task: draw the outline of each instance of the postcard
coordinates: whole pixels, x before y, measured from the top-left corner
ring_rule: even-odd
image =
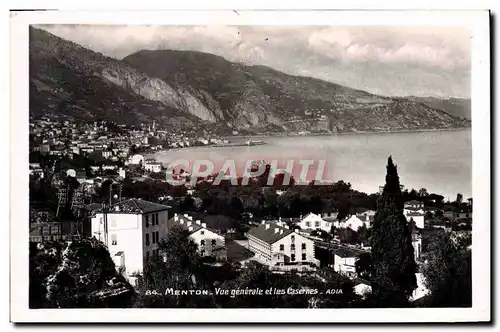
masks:
[[[102,12],[64,11],[11,12],[11,184],[11,292],[11,322],[331,322],[484,322],[490,320],[490,180],[489,11],[225,11]]]

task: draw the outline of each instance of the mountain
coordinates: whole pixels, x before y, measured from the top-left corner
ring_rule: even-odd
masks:
[[[301,131],[332,132],[381,131],[427,129],[438,129],[466,127],[471,124],[466,120],[457,118],[443,111],[424,104],[403,98],[386,98],[314,78],[289,75],[264,66],[249,66],[230,62],[219,56],[199,52],[166,50],[150,51],[143,50],[125,57],[123,61],[151,76],[159,78],[171,85],[190,90],[204,91],[213,97],[223,111],[211,116],[238,129],[246,128],[265,133],[272,131],[296,132]]]
[[[433,108],[442,110],[453,116],[467,119],[471,121],[471,100],[463,98],[452,98],[444,99],[446,98],[428,97],[416,97],[412,96],[407,98],[410,100],[421,103]]]
[[[323,133],[367,131],[387,131],[468,127],[470,122],[420,102],[404,98],[387,98],[313,78],[288,75],[264,66],[249,66],[230,62],[219,56],[200,52],[164,50],[158,51],[139,51],[121,60],[110,58],[35,28],[30,28],[30,115],[37,116],[49,113],[85,120],[105,119],[123,123],[135,124],[155,119],[159,123],[173,128],[192,131],[211,130],[228,133],[236,129],[239,133],[258,134],[313,132]]]

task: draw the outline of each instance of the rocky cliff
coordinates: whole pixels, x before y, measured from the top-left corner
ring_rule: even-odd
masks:
[[[120,122],[135,123],[154,119],[161,123],[178,126],[191,130],[206,128],[264,134],[289,132],[332,133],[340,132],[444,129],[470,126],[470,121],[455,116],[431,105],[412,99],[383,97],[313,78],[288,75],[264,66],[249,66],[230,62],[219,56],[199,52],[163,50],[159,51],[140,51],[120,60],[109,58],[43,31],[30,28],[30,111],[33,115],[51,112],[79,118],[104,118]]]

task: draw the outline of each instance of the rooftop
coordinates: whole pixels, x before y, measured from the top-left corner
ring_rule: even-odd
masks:
[[[133,199],[124,200],[111,205],[109,208],[108,213],[123,213],[140,214],[156,212],[166,210],[170,208],[170,206],[165,205],[147,201],[145,200],[132,198]],[[104,210],[101,208],[95,211],[97,212],[101,212]]]
[[[343,258],[350,257],[357,257],[359,254],[359,252],[357,252],[348,248],[344,247],[341,247],[333,249],[334,254]]]
[[[180,227],[192,234],[203,228],[211,231],[215,233],[217,233],[217,232],[208,228],[207,228],[205,223],[201,223],[201,220],[194,220],[192,216],[188,216],[179,214],[175,214],[174,217],[170,218],[168,222],[171,227],[176,226]],[[193,227],[191,231],[189,231],[189,227]]]
[[[406,200],[405,205],[409,204],[413,204],[411,205],[416,204],[414,205],[418,204],[422,205],[425,204],[421,201],[415,200],[409,200],[411,201],[407,201]]]
[[[294,232],[291,230],[274,223],[266,223],[260,225],[257,227],[252,228],[248,231],[248,235],[253,236],[267,243],[272,244]]]

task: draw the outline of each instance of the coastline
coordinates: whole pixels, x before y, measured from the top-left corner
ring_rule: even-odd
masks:
[[[256,138],[263,139],[276,137],[281,138],[288,137],[292,138],[297,137],[319,137],[332,136],[330,137],[353,135],[387,134],[412,133],[435,132],[445,132],[469,130],[473,127],[460,127],[458,128],[423,129],[394,130],[376,131],[359,131],[351,132],[329,133],[318,133],[303,135],[291,135],[287,133],[278,133],[274,135],[264,135],[242,136],[232,135],[234,136],[221,136],[225,139],[231,139],[244,140]],[[244,143],[236,142],[232,142],[234,143],[212,145],[183,147],[168,149],[164,149],[145,155],[149,157],[153,157],[159,153],[171,151],[177,151],[202,148],[214,148],[237,147],[239,146],[244,147],[252,147]],[[256,146],[268,144],[264,141],[263,143],[254,145]]]
[[[320,133],[312,133],[305,135],[294,134],[284,133],[278,133],[270,135],[245,135],[240,136],[236,135],[230,136],[223,136],[224,139],[237,138],[245,139],[252,138],[261,138],[284,137],[306,137],[329,136],[341,136],[346,135],[369,134],[374,134],[397,133],[408,133],[431,132],[437,132],[460,131],[470,129],[473,127],[471,126],[467,127],[442,128],[430,129],[415,129],[393,130],[383,130],[377,131],[373,130],[367,131],[356,131],[342,132]]]

